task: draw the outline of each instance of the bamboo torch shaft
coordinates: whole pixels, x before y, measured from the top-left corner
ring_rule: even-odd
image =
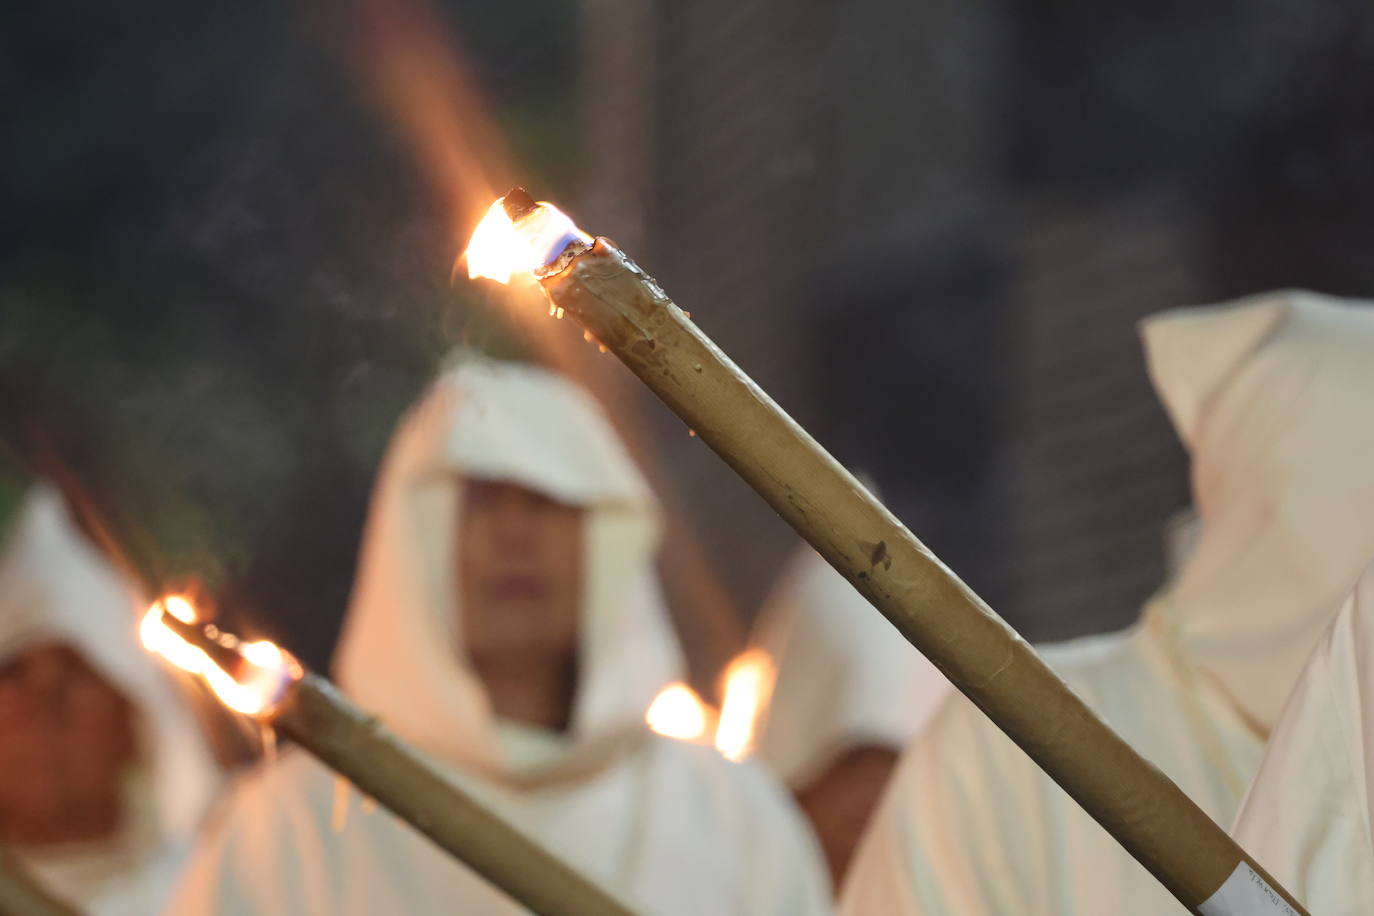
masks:
[[[260,718],[307,750],[312,755],[516,901],[542,916],[631,916],[631,910],[480,804],[377,720],[361,710],[322,677],[307,673],[288,684],[280,701]],[[221,668],[233,672],[242,659],[208,634],[202,626],[164,615],[163,623],[187,641],[201,648]]]
[[[11,851],[0,845],[0,916],[79,916],[79,911],[65,902],[54,897],[31,876]]]
[[[273,726],[461,861],[532,911],[549,916],[629,916],[630,910],[467,795],[370,716],[363,713],[322,678],[308,674],[293,687],[274,716]]]
[[[1246,862],[1262,877],[1264,873],[1196,804],[1101,721],[1039,658],[1032,648],[918,540],[687,318],[640,269],[606,239],[596,239],[590,248],[570,247],[540,281],[552,301],[578,320],[673,410],[990,718],[1185,905],[1196,912]]]

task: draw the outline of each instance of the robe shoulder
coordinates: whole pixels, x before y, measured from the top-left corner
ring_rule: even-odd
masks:
[[[952,694],[902,758],[849,874],[842,896],[842,913],[884,912],[973,916],[1003,913],[1090,914],[1116,907],[1115,912],[1148,914],[1182,912],[1172,897],[969,700]],[[1177,677],[1148,632],[1138,629],[1043,648],[1042,656],[1097,713],[1220,821],[1229,822],[1258,751],[1258,740],[1243,729],[1237,715]],[[1241,777],[1231,789],[1219,774],[1229,766]]]
[[[725,759],[713,748],[654,736],[650,751],[659,778],[675,783],[662,785],[658,791],[690,798],[697,813],[691,842],[700,844],[702,836],[729,849],[728,856],[748,887],[740,913],[830,913],[831,891],[824,862],[812,831],[791,796],[762,764],[752,758],[737,762]]]

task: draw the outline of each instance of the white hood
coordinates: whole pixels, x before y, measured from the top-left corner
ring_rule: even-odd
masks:
[[[829,900],[814,844],[789,801],[759,768],[729,763],[712,749],[652,735],[643,720],[657,690],[682,676],[679,653],[656,588],[651,561],[658,527],[654,502],[601,412],[584,392],[558,377],[534,368],[478,361],[443,377],[402,423],[380,473],[363,548],[360,576],[335,665],[343,687],[407,739],[450,764],[450,776],[490,809],[642,913],[660,916],[820,914]],[[494,916],[524,911],[385,810],[366,814],[355,800],[346,827],[331,829],[338,782],[317,763],[298,751],[263,769],[237,790],[227,816],[190,867],[168,913],[250,913],[267,916],[475,913]],[[571,730],[563,735],[494,723],[484,691],[456,643],[454,550],[460,475],[503,478],[587,509],[581,662]]]
[[[602,756],[623,741],[645,737],[644,713],[660,688],[682,676],[682,657],[659,593],[652,562],[659,534],[658,508],[647,486],[592,398],[565,379],[538,368],[474,360],[441,377],[401,422],[378,476],[362,548],[358,579],[334,664],[341,687],[405,738],[446,761],[468,765],[495,776],[543,778],[502,755],[484,687],[468,665],[458,641],[455,549],[460,477],[471,476],[509,481],[586,510],[586,549],[579,674],[573,719],[559,764]]]
[[[862,746],[880,746],[899,753],[924,725],[952,688],[940,672],[906,640],[841,576],[809,546],[804,544],[788,565],[755,624],[755,642],[775,660],[777,677],[758,741],[758,751],[763,760],[794,790],[804,789],[845,751]]]
[[[136,633],[142,600],[114,568],[77,530],[60,495],[52,485],[38,484],[30,491],[16,517],[0,558],[0,666],[39,645],[62,644],[72,647],[135,708],[147,790],[135,803],[152,809],[125,812],[127,840],[138,847],[92,853],[91,849],[34,851],[30,863],[41,875],[61,885],[54,887],[94,913],[146,913],[155,909],[159,889],[149,875],[155,872],[166,882],[168,860],[176,860],[193,837],[218,785],[219,773],[187,702],[156,661],[138,643]],[[104,874],[95,860],[118,864],[119,874]]]
[[[1269,730],[1309,651],[1374,550],[1374,319],[1374,307],[1304,292],[1279,292],[1221,306],[1173,310],[1146,320],[1142,326],[1152,379],[1191,455],[1194,500],[1203,523],[1196,549],[1171,592],[1172,623],[1188,662],[1215,679],[1258,728]]]
[[[1037,648],[1043,659],[1113,728],[1220,824],[1230,821],[1263,750],[1260,729],[1270,727],[1308,652],[1374,548],[1374,476],[1368,468],[1374,434],[1374,310],[1309,294],[1279,293],[1218,307],[1176,310],[1148,319],[1142,326],[1152,378],[1193,459],[1193,488],[1202,528],[1182,567],[1148,604],[1141,622],[1126,631]],[[967,700],[957,695],[939,711],[904,756],[848,875],[841,911],[848,914],[1147,914],[1183,912],[1162,886]]]

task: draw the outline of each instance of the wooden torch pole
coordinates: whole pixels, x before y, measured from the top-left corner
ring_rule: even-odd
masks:
[[[287,681],[280,699],[255,718],[295,741],[323,763],[518,902],[541,916],[632,916],[628,908],[473,799],[453,781],[335,689],[325,678],[308,672]],[[220,633],[163,613],[162,622],[183,639],[202,649],[218,666],[232,676],[246,661]]]
[[[1279,901],[1271,913],[1304,913],[1300,906],[1174,783],[1138,754],[1057,677],[1024,640],[910,532],[688,319],[651,279],[608,240],[570,232],[535,273],[552,303],[577,319],[599,343],[610,350],[845,577],[994,722],[1189,909],[1204,916],[1251,913],[1226,904],[1236,886],[1257,880]],[[518,189],[505,197],[505,211],[517,227],[542,207]]]
[[[79,911],[67,903],[53,896],[34,879],[10,850],[0,845],[0,916],[79,916]]]

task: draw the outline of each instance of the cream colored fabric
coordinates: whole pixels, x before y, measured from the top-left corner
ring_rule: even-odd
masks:
[[[1192,455],[1194,499],[1202,521],[1195,549],[1177,577],[1146,607],[1141,624],[1125,632],[1042,649],[1045,658],[1112,726],[1222,824],[1229,823],[1259,759],[1264,735],[1325,621],[1374,548],[1374,473],[1365,458],[1374,451],[1374,318],[1371,308],[1304,293],[1277,293],[1223,306],[1167,312],[1143,323],[1151,376]],[[998,914],[1151,914],[1183,912],[1154,880],[967,701],[956,696],[907,752],[846,882],[842,908],[845,913]]]
[[[1374,568],[1370,566],[1315,649],[1289,699],[1233,830],[1234,838],[1313,913],[1322,916],[1364,916],[1374,912],[1374,812],[1371,808],[1371,784],[1374,780]]]
[[[661,686],[682,676],[682,657],[660,598],[652,561],[660,534],[657,504],[602,413],[586,393],[547,373],[509,364],[474,363],[441,378],[421,404],[406,417],[382,466],[365,534],[356,589],[334,664],[339,685],[404,737],[441,758],[494,773],[508,772],[513,763],[498,759],[484,690],[464,661],[457,635],[458,614],[452,558],[461,476],[508,480],[588,510],[583,606],[588,609],[582,633],[581,672],[568,756],[602,752],[628,735],[643,740],[643,713]]]
[[[657,737],[644,724],[645,711],[660,688],[682,676],[681,660],[651,566],[659,532],[656,503],[599,409],[583,391],[542,370],[505,364],[472,361],[441,379],[402,423],[379,475],[360,560],[359,579],[334,666],[340,683],[356,700],[451,770],[453,777],[510,821],[646,914],[813,913],[826,908],[827,889],[813,842],[782,791],[754,767],[727,763],[712,750]],[[333,778],[305,756],[289,755],[278,766],[259,773],[237,794],[224,827],[187,876],[174,912],[282,914],[405,913],[511,913],[516,907],[387,813],[353,813],[344,831],[332,833]],[[586,510],[586,556],[580,672],[572,726],[565,736],[493,720],[482,685],[464,661],[456,629],[455,534],[460,480],[464,476],[510,480]]]
[[[845,750],[874,745],[900,752],[921,729],[952,688],[948,681],[809,545],[800,546],[756,620],[753,642],[773,658],[778,674],[757,743],[759,757],[794,790],[803,789],[823,773]]]
[[[850,869],[842,895],[842,914],[946,914],[950,916],[1159,914],[1187,912],[965,698],[957,694],[939,712],[904,756]],[[1215,819],[1228,823],[1263,746],[1219,692],[1180,671],[1161,627],[1161,608],[1151,605],[1146,621],[1131,630],[1039,648],[1043,656],[1078,694]]]
[[[123,824],[118,834],[103,842],[15,850],[51,890],[96,916],[143,916],[157,910],[189,848],[219,782],[219,773],[186,700],[138,641],[136,634],[141,601],[121,575],[77,530],[60,495],[51,485],[40,483],[29,492],[6,538],[0,561],[0,666],[32,648],[57,644],[72,647],[133,705],[141,756],[138,771],[129,775]]]
[[[1272,727],[1293,680],[1330,616],[1374,550],[1374,474],[1368,460],[1374,444],[1374,307],[1296,291],[1256,297],[1231,306],[1166,313],[1145,323],[1151,373],[1191,453],[1193,490],[1203,526],[1194,554],[1173,590],[1182,649],[1191,664],[1218,681],[1245,714],[1264,731]]]

